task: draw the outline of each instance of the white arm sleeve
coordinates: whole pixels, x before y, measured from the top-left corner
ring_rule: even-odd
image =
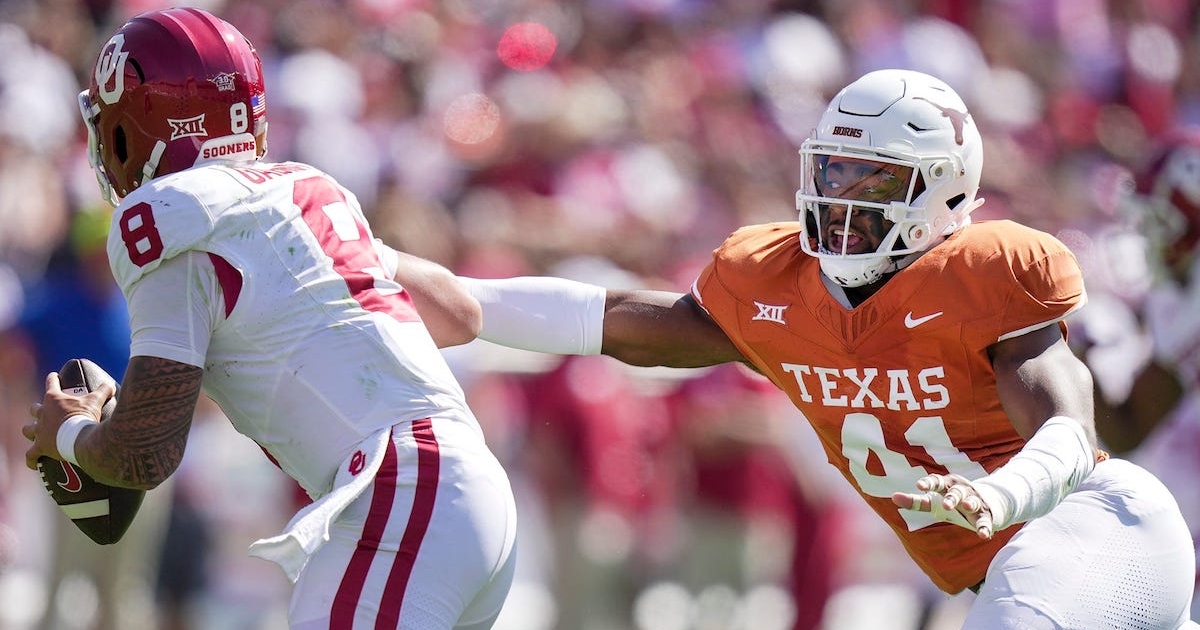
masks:
[[[522,277],[492,280],[458,277],[466,288],[481,304],[484,321],[479,338],[505,346],[550,354],[595,355],[601,352],[606,291],[603,287],[555,277]]]
[[[1056,416],[1047,420],[1012,459],[987,476],[971,482],[977,493],[991,512],[994,531],[999,531],[1013,524],[1027,521],[1049,513],[1056,506],[1088,476],[1094,468],[1096,455],[1078,421],[1066,417]]]
[[[224,297],[211,262],[206,253],[193,251],[164,261],[158,268],[142,277],[130,289],[128,302],[131,330],[131,356],[154,356],[203,367],[214,324],[224,319]]]

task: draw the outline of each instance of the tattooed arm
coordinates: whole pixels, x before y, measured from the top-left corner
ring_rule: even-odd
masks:
[[[188,364],[147,356],[135,356],[130,360],[113,415],[103,423],[88,423],[80,432],[74,443],[74,459],[93,478],[109,485],[141,489],[152,489],[168,478],[181,462],[201,387],[202,369]],[[46,393],[42,403],[31,410],[38,421],[25,427],[26,437],[35,442],[26,454],[26,465],[32,469],[41,455],[62,459],[56,443],[58,430],[66,418],[77,414],[99,419],[101,407],[112,393],[111,386],[105,386],[85,396],[79,397],[62,393],[56,373],[47,378]]]
[[[82,468],[99,481],[113,485],[145,489],[156,487],[174,472],[182,460],[194,412],[201,389],[202,369],[191,365],[154,357],[136,356],[131,358],[112,418],[82,434],[76,444],[75,454]]]
[[[80,466],[98,480],[113,485],[143,489],[153,488],[168,478],[180,464],[200,391],[205,360],[212,335],[236,303],[238,292],[223,282],[214,262],[219,259],[202,251],[190,251],[167,259],[123,290],[127,294],[131,334],[131,359],[121,380],[121,390],[113,416],[99,426],[85,425],[74,441],[74,457]],[[42,414],[41,421],[57,419],[53,414]]]

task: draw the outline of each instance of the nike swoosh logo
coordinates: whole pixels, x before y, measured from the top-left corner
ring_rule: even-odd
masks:
[[[944,314],[944,312],[940,311],[918,318],[914,318],[911,311],[906,314],[904,323],[907,328],[914,328]]]
[[[83,487],[82,481],[74,467],[69,462],[60,461],[66,477],[65,481],[58,484],[64,491],[74,493],[81,491]]]

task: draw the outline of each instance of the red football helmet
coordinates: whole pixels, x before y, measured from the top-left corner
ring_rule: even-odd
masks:
[[[1135,190],[1130,207],[1134,214],[1133,218],[1147,238],[1157,260],[1151,261],[1162,265],[1174,276],[1181,279],[1187,274],[1200,246],[1200,128],[1182,128],[1168,135],[1159,145],[1135,176]]]
[[[105,197],[114,205],[148,179],[191,168],[202,157],[249,155],[260,157],[265,153],[266,111],[265,90],[261,62],[252,44],[232,25],[206,12],[193,8],[173,8],[144,13],[129,20],[108,40],[99,53],[88,89],[80,94],[80,108],[89,133],[89,157]]]

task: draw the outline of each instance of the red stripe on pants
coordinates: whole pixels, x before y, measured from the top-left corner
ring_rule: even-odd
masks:
[[[418,445],[418,473],[413,504],[400,547],[389,573],[380,610],[376,620],[376,628],[397,628],[405,590],[422,540],[431,518],[438,480],[439,451],[429,418],[413,422],[412,429]],[[352,630],[354,617],[371,566],[385,532],[395,498],[398,469],[395,443],[389,440],[384,458],[373,484],[373,495],[361,538],[347,567],[332,606],[330,630]]]
[[[408,522],[397,554],[388,576],[384,593],[404,593],[412,573],[420,546],[430,523],[436,498],[440,464],[439,447],[429,419],[414,421],[412,428],[418,451],[418,472],[413,504]],[[401,607],[403,602],[403,597],[384,597],[376,623],[376,630],[393,629],[398,627]]]

